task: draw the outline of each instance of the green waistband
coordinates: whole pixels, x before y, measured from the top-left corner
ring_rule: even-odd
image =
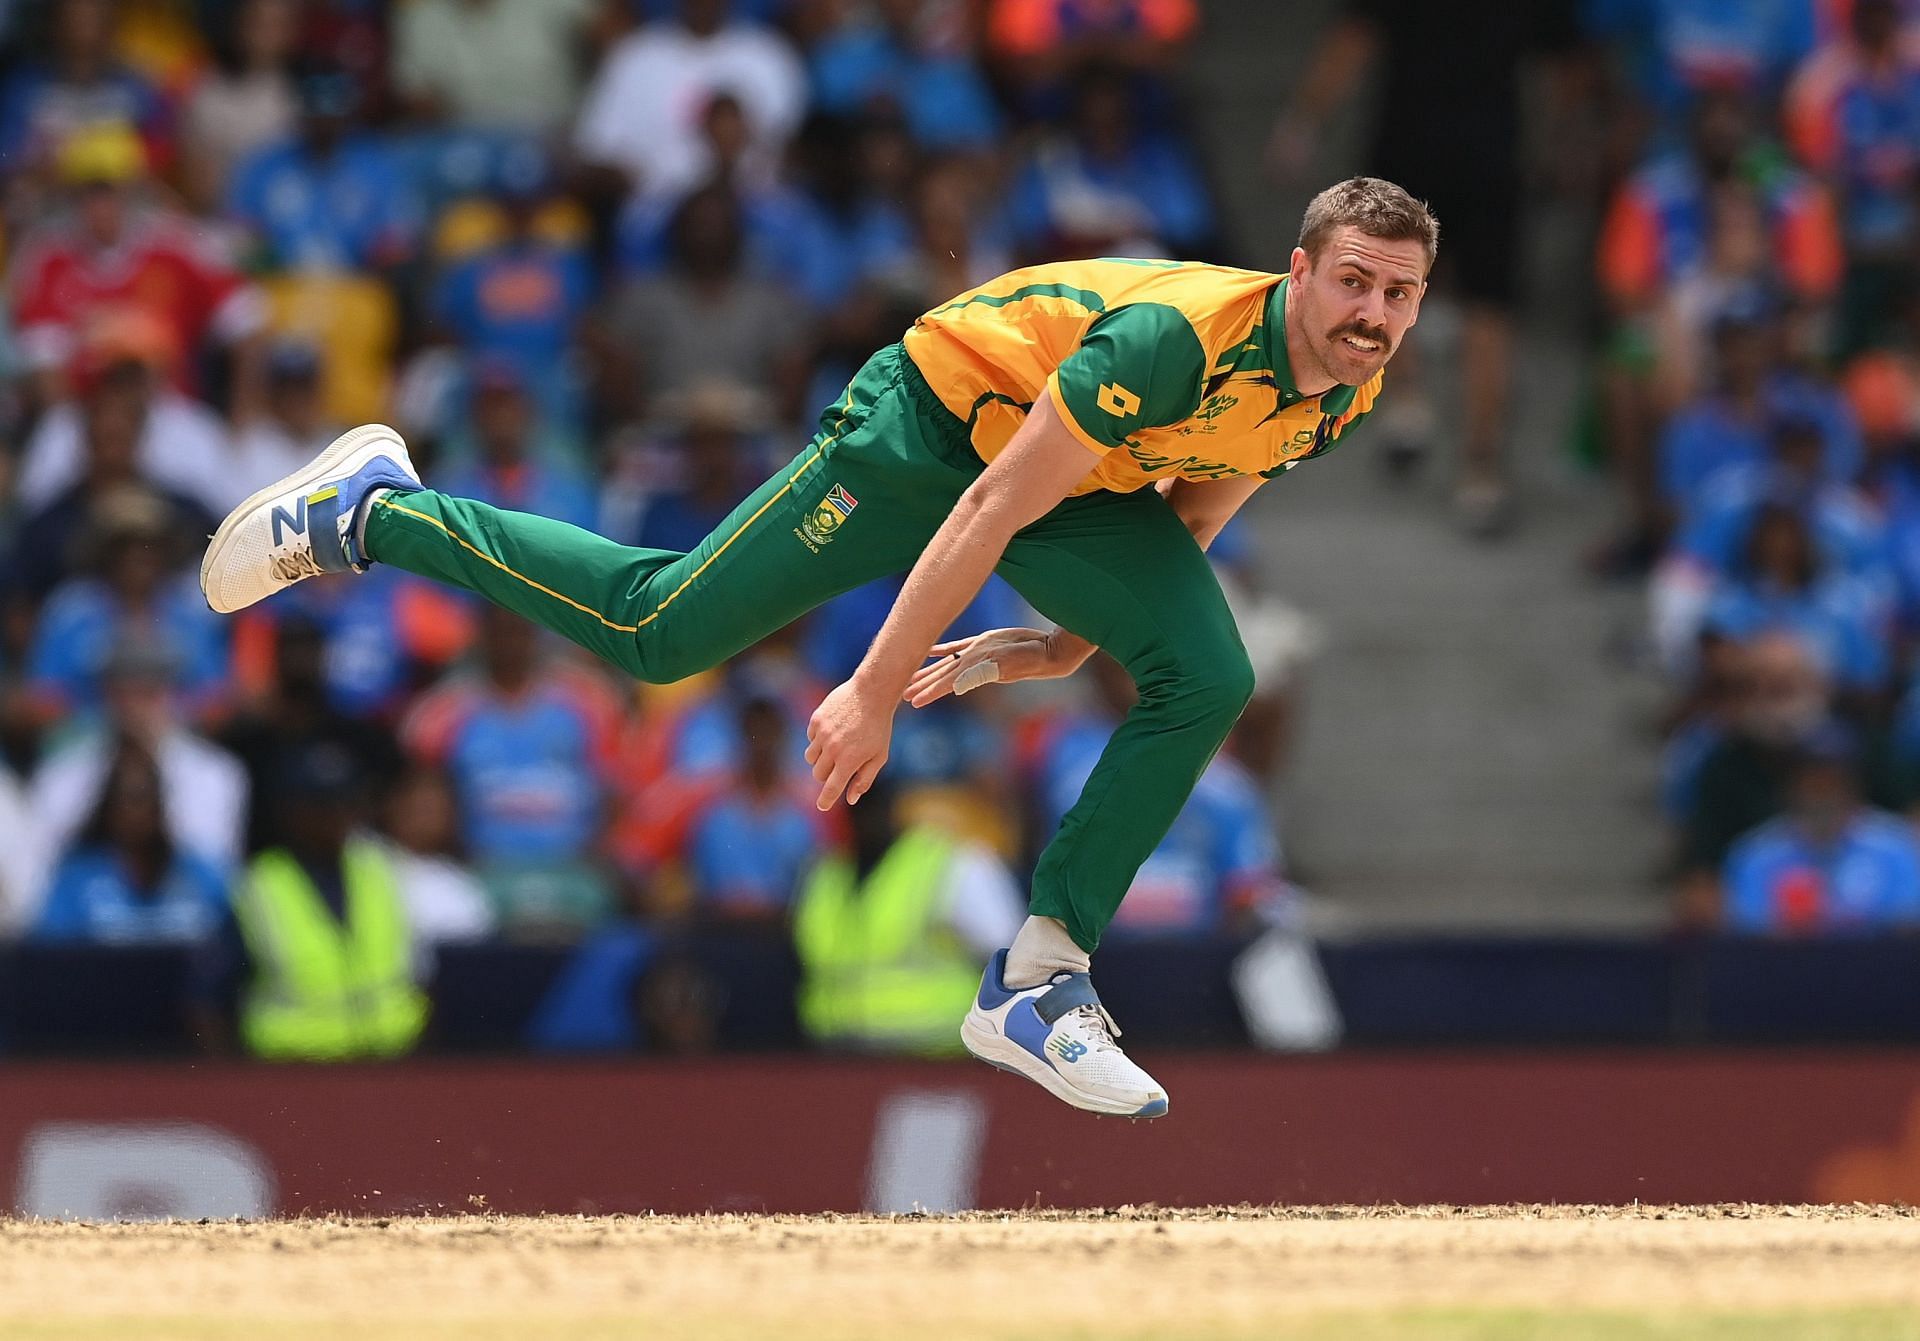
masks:
[[[897,343],[884,352],[897,358],[902,384],[921,413],[921,423],[927,430],[926,439],[929,449],[947,464],[974,473],[984,470],[984,463],[973,447],[969,424],[950,410],[933,390],[903,344]]]

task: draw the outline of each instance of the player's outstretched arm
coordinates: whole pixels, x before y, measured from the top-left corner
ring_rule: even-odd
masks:
[[[827,810],[843,793],[856,803],[886,760],[893,713],[938,636],[980,591],[1017,531],[1044,516],[1094,468],[1098,461],[1063,422],[1048,393],[1043,393],[1006,448],[966,491],[918,559],[877,637],[851,678],[828,695],[810,721],[807,758],[823,788],[817,804]]]

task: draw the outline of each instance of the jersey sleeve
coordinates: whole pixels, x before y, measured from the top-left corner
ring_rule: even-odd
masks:
[[[1142,429],[1173,424],[1191,416],[1200,405],[1207,363],[1205,352],[1189,321],[1177,310],[1164,304],[1142,303],[1122,307],[1097,319],[1082,339],[1080,347],[1050,375],[1047,385],[1066,425],[1089,450],[1103,455]]]

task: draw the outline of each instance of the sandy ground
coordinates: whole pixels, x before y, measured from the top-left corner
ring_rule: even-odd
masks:
[[[1387,1338],[1920,1338],[1920,1213],[1902,1209],[1727,1206],[1703,1208],[1365,1208],[997,1214],[931,1218],[753,1217],[444,1218],[96,1226],[0,1222],[0,1337],[221,1338],[672,1337],[943,1341],[947,1338]]]

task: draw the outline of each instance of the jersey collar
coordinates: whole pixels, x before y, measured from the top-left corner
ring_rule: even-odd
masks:
[[[1290,276],[1282,276],[1274,286],[1268,299],[1264,321],[1266,330],[1265,345],[1270,371],[1280,395],[1281,408],[1285,409],[1305,399],[1296,386],[1286,348],[1286,298],[1290,285]],[[1341,416],[1351,407],[1358,388],[1342,384],[1338,384],[1318,397],[1321,413]]]

